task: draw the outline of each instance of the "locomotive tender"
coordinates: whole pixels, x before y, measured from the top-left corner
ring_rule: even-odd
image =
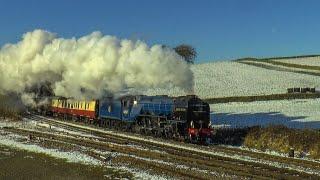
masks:
[[[82,121],[90,123],[97,124],[102,127],[115,128],[115,129],[135,132],[162,137],[171,138],[184,138],[193,141],[209,141],[212,135],[212,130],[210,127],[210,109],[209,104],[203,101],[194,95],[176,97],[160,96],[153,96],[137,95],[135,96],[126,96],[117,98],[111,97],[88,101],[82,101],[58,97],[52,98],[50,110],[53,115],[65,119],[72,119],[78,121]]]

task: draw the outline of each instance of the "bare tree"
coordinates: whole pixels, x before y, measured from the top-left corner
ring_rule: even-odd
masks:
[[[197,53],[194,47],[191,46],[186,44],[182,44],[174,48],[175,52],[181,56],[187,63],[189,63],[193,64],[195,59],[197,55]]]

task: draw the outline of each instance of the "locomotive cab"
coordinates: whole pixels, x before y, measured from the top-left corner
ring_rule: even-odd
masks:
[[[211,141],[212,134],[212,130],[210,127],[210,108],[209,104],[201,100],[201,99],[194,95],[190,95],[188,96],[184,96],[176,98],[175,101],[174,117],[178,120],[182,120],[184,126],[179,128],[184,128],[184,132],[188,133],[183,135],[188,138],[191,141],[205,141],[209,140]]]
[[[198,98],[193,98],[189,100],[188,105],[188,115],[186,115],[190,118],[188,118],[190,125],[189,127],[191,128],[195,128],[199,129],[204,128],[209,128],[210,118],[210,109],[209,105]]]

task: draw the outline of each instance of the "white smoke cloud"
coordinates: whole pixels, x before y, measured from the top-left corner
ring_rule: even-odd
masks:
[[[98,98],[103,96],[107,93],[116,93],[127,88],[143,89],[154,88],[178,87],[188,91],[192,90],[193,86],[193,75],[187,64],[172,50],[168,48],[164,48],[160,45],[156,45],[149,47],[146,43],[139,41],[121,40],[113,36],[103,35],[99,32],[94,32],[78,39],[74,38],[69,39],[59,38],[53,33],[42,30],[34,30],[23,35],[22,40],[15,44],[8,44],[3,46],[0,51],[0,93],[14,92],[22,95],[24,102],[31,103],[30,100],[34,95],[26,92],[26,89],[39,84],[49,82],[56,96],[72,97],[80,99],[89,98]]]

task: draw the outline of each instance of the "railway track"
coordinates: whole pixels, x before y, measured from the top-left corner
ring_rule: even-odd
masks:
[[[303,165],[307,167],[308,168],[316,168],[320,173],[320,161],[313,161],[300,159],[296,158],[292,158],[280,156],[271,155],[269,154],[250,151],[242,149],[223,146],[216,145],[208,146],[202,146],[190,144],[184,144],[182,145],[195,148],[199,148],[203,150],[212,151],[223,152],[229,154],[236,154],[246,156],[253,156],[262,159],[278,162],[288,163],[289,162],[298,166],[299,165]],[[118,142],[122,140],[123,142],[128,143],[128,141],[122,138],[117,138],[112,135],[113,136],[107,135],[107,136],[102,133],[95,133],[91,131],[80,128],[76,128],[78,130],[89,133],[98,135],[99,136],[103,136],[114,139],[116,138]],[[52,122],[56,125],[60,125],[66,128],[70,128],[68,125],[62,124],[59,122]],[[157,141],[164,141],[161,139],[157,139]],[[45,121],[51,123],[49,119]],[[176,143],[175,141],[171,141],[171,143]],[[148,144],[142,143],[139,144],[146,145]],[[137,144],[141,141],[136,141]]]
[[[234,153],[245,156],[253,156],[258,159],[265,160],[267,160],[271,162],[275,162],[279,163],[288,164],[305,169],[312,169],[319,173],[320,175],[320,161],[310,160],[296,158],[292,158],[274,155],[272,155],[260,152],[255,152],[241,149],[237,148],[233,148],[221,146],[210,146],[209,149],[213,151],[218,151],[225,152],[230,154]]]
[[[176,142],[165,142],[160,139],[148,138],[130,134],[120,133],[112,131],[107,131],[97,128],[83,126],[77,123],[65,122],[39,116],[31,116],[30,119],[47,123],[53,126],[59,127],[70,130],[92,135],[92,137],[88,137],[80,135],[59,135],[50,133],[34,131],[23,129],[7,129],[13,133],[28,134],[32,134],[37,137],[41,137],[50,140],[54,139],[56,141],[89,147],[104,151],[120,153],[125,155],[118,157],[115,162],[121,163],[125,164],[129,162],[136,162],[135,165],[144,168],[151,169],[156,172],[163,172],[170,176],[178,175],[181,178],[190,178],[211,179],[215,173],[226,174],[231,176],[263,179],[275,178],[290,179],[313,178],[319,178],[319,174],[313,174],[307,169],[319,170],[319,163],[315,162],[298,160],[294,159],[293,163],[289,162],[290,159],[286,158],[275,157],[268,155],[232,148],[217,146],[204,147]],[[288,163],[291,166],[285,167],[276,167],[266,163],[262,163],[260,161],[275,162],[273,163],[282,164]],[[191,168],[190,170],[175,168],[180,165]],[[247,157],[252,158],[248,161],[240,158],[234,158],[238,156]],[[291,167],[301,168],[306,171],[300,171]],[[251,159],[260,159],[258,162]],[[99,155],[92,153],[93,157]],[[131,156],[124,156],[129,153]],[[219,153],[224,153],[224,155],[219,155]]]

